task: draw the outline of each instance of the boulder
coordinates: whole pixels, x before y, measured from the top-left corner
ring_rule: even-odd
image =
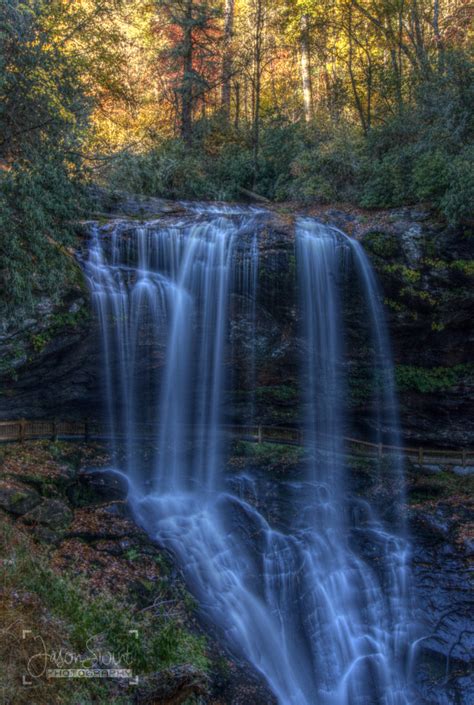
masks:
[[[68,505],[61,501],[56,499],[46,499],[36,506],[23,517],[24,521],[29,524],[40,524],[55,529],[65,529],[70,525],[73,519],[73,514]]]
[[[17,483],[2,481],[0,484],[0,508],[8,512],[17,516],[21,516],[33,510],[41,501],[41,497],[33,490]]]
[[[188,664],[184,664],[166,669],[147,677],[136,692],[135,701],[136,705],[179,705],[193,696],[205,695],[208,690],[208,678],[203,672]]]
[[[469,476],[473,474],[474,474],[474,466],[453,466],[452,468],[452,472],[457,475],[460,476]]]
[[[443,472],[443,468],[441,465],[429,464],[426,464],[418,466],[415,467],[419,468],[420,472],[427,475],[439,474],[439,473]]]

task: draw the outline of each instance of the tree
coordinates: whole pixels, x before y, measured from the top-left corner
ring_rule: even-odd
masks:
[[[204,101],[205,94],[212,88],[216,81],[217,55],[216,43],[220,34],[216,24],[216,19],[220,14],[218,9],[214,8],[205,0],[159,0],[158,5],[165,13],[168,39],[168,47],[164,53],[169,60],[168,67],[171,77],[173,91],[177,98],[180,116],[180,133],[185,142],[191,144],[193,136],[193,118],[197,104]]]
[[[68,2],[64,0],[7,0],[0,5],[0,150],[0,277],[5,295],[0,307],[31,306],[36,292],[55,296],[71,269],[70,259],[65,257],[63,246],[71,237],[71,220],[77,216],[84,201],[85,162],[84,145],[90,126],[90,114],[103,96],[114,94],[120,65],[113,32],[100,37],[100,21],[103,27],[119,8],[114,0]]]
[[[310,52],[309,21],[308,13],[302,13],[300,20],[300,37],[301,71],[304,109],[306,122],[311,122],[313,115],[313,95],[311,69]]]
[[[232,46],[234,18],[234,0],[225,0],[224,19],[223,53],[222,68],[222,109],[226,120],[229,121],[230,117],[231,93],[232,65]],[[238,109],[236,113],[238,116]]]

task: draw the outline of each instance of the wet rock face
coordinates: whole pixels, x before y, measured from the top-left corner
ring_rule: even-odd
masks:
[[[474,555],[473,481],[471,476],[458,476],[450,466],[435,466],[435,472],[425,466],[422,471],[415,465],[408,468],[407,478],[408,492],[408,516],[411,528],[413,601],[416,611],[415,616],[420,625],[419,640],[414,652],[414,671],[417,688],[425,703],[432,705],[447,705],[452,703],[467,705],[474,701],[474,683],[471,677],[473,665],[474,635],[472,628],[472,567]]]
[[[290,426],[298,422],[298,376],[301,346],[298,334],[296,274],[296,262],[294,240],[294,223],[282,222],[277,219],[270,221],[260,235],[257,292],[254,327],[247,314],[239,315],[237,306],[231,306],[230,333],[232,352],[229,362],[232,383],[227,399],[226,411],[233,422],[241,423],[251,419],[256,423]],[[252,371],[250,363],[251,355],[255,355],[255,363]],[[233,311],[237,312],[237,316],[232,315]]]
[[[413,543],[412,563],[415,592],[415,603],[418,607],[418,617],[421,621],[423,633],[427,635],[418,645],[415,655],[416,681],[421,695],[425,698],[425,702],[434,705],[446,705],[453,703],[468,705],[474,701],[474,685],[472,678],[474,639],[472,628],[472,547],[461,547],[452,540],[453,520],[448,511],[440,510],[434,517],[420,516],[415,519],[413,529],[416,533]]]
[[[92,314],[88,292],[72,288],[59,305],[45,299],[39,302],[34,319],[11,322],[9,327],[0,338],[0,357],[2,361],[0,368],[0,419],[36,418],[51,419],[56,417],[62,419],[84,418],[101,407],[99,372],[99,341],[98,332]]]
[[[461,230],[452,230],[435,221],[427,210],[405,209],[367,213],[329,209],[308,213],[344,230],[361,240],[381,283],[394,351],[404,439],[407,445],[469,446],[474,426],[469,404],[474,388],[474,372],[468,353],[474,337],[471,322],[474,311],[472,260],[472,237]],[[232,349],[228,359],[229,386],[225,411],[229,421],[248,420],[250,410],[256,422],[289,426],[298,423],[300,405],[298,379],[301,356],[304,352],[299,335],[294,236],[295,217],[272,213],[259,234],[259,265],[254,337],[251,322],[241,313],[245,307],[236,295],[230,303],[229,334]],[[1,332],[0,353],[7,362],[0,371],[0,418],[77,418],[102,416],[100,342],[86,288],[68,292],[59,308],[43,300],[34,315],[18,324],[18,330]],[[126,198],[110,206],[122,213],[166,223],[184,212],[182,204]],[[370,430],[366,380],[357,373],[357,358],[351,371],[350,407],[360,436]],[[349,325],[352,331],[351,345],[364,337],[355,297]],[[118,222],[125,238],[138,221],[122,217],[102,226],[105,238]],[[163,365],[164,351],[157,350],[152,362],[154,369]],[[152,405],[151,385],[146,385],[144,406]],[[250,374],[248,361],[255,351],[255,370]]]
[[[425,213],[401,212],[399,218],[362,234],[362,241],[376,271],[383,290],[394,352],[404,435],[408,441],[423,444],[469,447],[474,429],[473,420],[468,407],[474,388],[474,372],[470,352],[474,339],[472,320],[474,309],[474,270],[472,262],[473,240],[468,231],[451,229],[436,222]]]

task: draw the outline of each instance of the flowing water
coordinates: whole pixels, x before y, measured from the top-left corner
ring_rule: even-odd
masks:
[[[233,381],[225,363],[231,358],[229,328],[231,313],[243,320],[249,341],[247,379],[251,388],[256,380],[255,350],[259,233],[267,215],[257,210],[192,207],[195,214],[168,225],[150,223],[142,227],[119,226],[107,236],[97,230],[92,235],[86,269],[101,328],[106,398],[117,462],[130,479],[130,503],[138,520],[157,541],[174,552],[200,605],[203,617],[213,624],[230,648],[258,668],[282,705],[405,705],[411,702],[407,680],[409,632],[407,545],[403,523],[380,518],[376,503],[366,501],[353,490],[343,439],[349,420],[347,406],[350,352],[345,332],[345,300],[358,289],[374,377],[374,426],[378,440],[397,445],[397,418],[389,347],[379,295],[370,266],[360,245],[342,233],[304,218],[296,226],[297,285],[299,292],[302,403],[306,458],[299,477],[273,484],[269,478],[243,472],[233,476],[225,473],[226,441],[223,430],[225,391]],[[389,468],[377,467],[374,473],[387,472],[394,508],[402,498],[402,460],[394,457]],[[140,435],[146,427],[154,440],[152,453],[144,462]],[[271,508],[262,498],[271,484]],[[231,306],[237,296],[240,306]],[[254,396],[249,413],[255,410]]]

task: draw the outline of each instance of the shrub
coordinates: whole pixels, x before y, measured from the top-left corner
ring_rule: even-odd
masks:
[[[414,161],[413,170],[413,179],[414,191],[418,200],[430,200],[438,204],[449,185],[449,178],[448,174],[449,162],[449,158],[447,154],[439,149],[423,153]]]
[[[0,272],[3,294],[0,304],[0,311],[5,317],[15,309],[29,310],[33,307],[36,296],[41,295],[58,299],[65,284],[70,280],[75,280],[77,266],[64,247],[73,241],[74,229],[71,222],[80,215],[86,203],[85,191],[63,163],[53,156],[47,159],[44,155],[33,162],[14,165],[0,177]]]
[[[473,214],[474,192],[474,145],[467,145],[458,156],[454,158],[450,165],[448,176],[449,184],[445,192],[440,198],[439,203],[442,211],[450,223],[455,224],[466,218],[472,218]]]
[[[413,203],[416,198],[413,191],[412,179],[413,147],[408,147],[392,150],[380,158],[372,160],[368,158],[364,162],[363,171],[365,176],[361,191],[360,203],[365,207],[393,207],[402,205],[406,203]]]
[[[456,386],[465,380],[472,379],[474,371],[474,366],[467,364],[450,367],[423,368],[407,365],[403,365],[397,366],[395,371],[397,384],[400,390],[415,390],[422,393],[432,393],[440,391],[445,391]]]
[[[360,175],[363,167],[365,145],[359,132],[352,126],[345,124],[334,130],[326,129],[318,134],[313,134],[311,140],[300,147],[300,151],[291,162],[291,168],[292,180],[288,190],[289,195],[297,200],[308,201],[315,200],[326,203],[332,200],[354,200],[358,197]]]
[[[204,198],[209,197],[203,161],[200,156],[189,150],[181,140],[169,140],[162,143],[149,152],[144,154],[124,153],[116,160],[109,174],[109,181],[112,187],[146,195],[181,199],[186,198]]]
[[[253,180],[253,160],[251,150],[243,145],[233,143],[224,146],[215,160],[209,159],[208,165],[210,184],[210,192],[217,200],[230,200],[242,198],[241,188],[251,188]]]

